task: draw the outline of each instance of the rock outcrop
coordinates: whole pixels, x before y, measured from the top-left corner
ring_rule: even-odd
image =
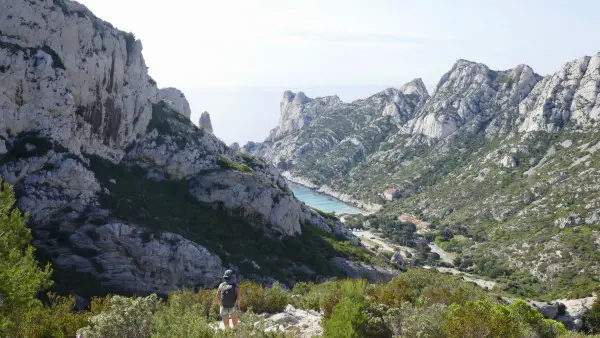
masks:
[[[333,264],[351,278],[361,278],[366,280],[371,283],[388,283],[393,277],[398,276],[401,272],[398,270],[390,267],[378,266],[370,266],[363,262],[358,262],[350,261],[342,257],[336,257],[331,260]]]
[[[291,305],[287,305],[283,312],[271,315],[264,319],[264,323],[265,331],[269,332],[271,331],[290,332],[288,333],[300,332],[299,338],[310,338],[322,335],[323,329],[321,325],[323,314],[313,310],[308,310],[296,309]]]
[[[548,302],[540,302],[530,301],[529,306],[536,308],[539,312],[543,314],[545,318],[552,319],[558,322],[563,323],[568,330],[579,331],[583,328],[584,323],[582,318],[583,314],[590,310],[597,296],[595,296],[577,299],[565,299]]]
[[[208,133],[213,134],[213,129],[209,113],[205,111],[201,115],[199,119],[199,124],[198,124],[200,128]]]
[[[0,17],[0,63],[2,82],[0,89],[0,103],[3,113],[0,117],[1,134],[6,140],[9,129],[12,136],[25,131],[36,130],[53,139],[75,153],[85,152],[102,156],[117,161],[124,155],[124,147],[143,134],[151,117],[151,104],[156,101],[158,91],[154,82],[148,75],[142,54],[142,43],[132,35],[117,30],[111,25],[95,17],[86,7],[75,2],[61,0],[53,1],[22,1],[4,0]]]
[[[189,120],[191,113],[191,109],[189,103],[182,92],[175,88],[165,88],[159,90],[158,95],[159,100],[165,101],[170,109],[188,118]]]

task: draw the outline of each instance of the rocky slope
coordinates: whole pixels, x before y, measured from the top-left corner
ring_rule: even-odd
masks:
[[[29,212],[36,246],[43,258],[53,263],[58,283],[76,290],[87,287],[92,294],[102,288],[131,293],[162,292],[184,287],[214,286],[226,266],[234,267],[247,277],[276,277],[286,282],[333,274],[333,265],[328,260],[339,255],[331,243],[343,243],[345,232],[338,222],[324,218],[295,199],[277,169],[257,158],[235,152],[210,133],[202,130],[189,121],[190,107],[183,93],[174,88],[160,89],[149,75],[141,53],[143,45],[131,34],[122,32],[96,17],[85,7],[74,1],[56,0],[0,0],[0,118],[0,178],[16,187],[19,207]],[[295,259],[302,249],[307,227],[315,244],[329,247],[328,256],[316,253]]]
[[[280,123],[263,143],[251,143],[244,146],[243,151],[261,156],[286,171],[285,175],[317,188],[324,186],[348,199],[384,205],[380,215],[398,216],[407,213],[453,230],[443,233],[442,239],[449,242],[456,236],[453,247],[464,258],[462,266],[495,276],[499,271],[526,271],[542,281],[557,282],[561,285],[590,285],[600,280],[599,262],[600,240],[599,214],[600,192],[596,164],[598,153],[597,120],[600,107],[600,53],[568,62],[555,74],[543,77],[524,64],[502,71],[492,70],[482,64],[460,60],[442,78],[430,98],[418,80],[399,89],[389,89],[364,100],[347,103],[332,98],[311,100],[302,95],[300,100],[289,93],[284,94]],[[395,201],[389,202],[383,197],[383,190],[396,188]]]

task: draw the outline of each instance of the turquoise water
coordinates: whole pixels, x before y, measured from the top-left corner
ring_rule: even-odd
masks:
[[[313,207],[326,212],[334,212],[339,215],[344,213],[349,214],[358,214],[361,212],[354,207],[343,202],[300,185],[288,182],[289,186],[296,198],[304,202],[309,206]]]

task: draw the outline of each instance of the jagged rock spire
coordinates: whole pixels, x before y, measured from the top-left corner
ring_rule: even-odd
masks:
[[[209,113],[205,111],[205,112],[202,113],[200,118],[199,121],[199,127],[207,132],[211,134],[213,134],[213,130],[211,121]]]

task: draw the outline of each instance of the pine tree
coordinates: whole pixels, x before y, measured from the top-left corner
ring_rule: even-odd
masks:
[[[35,297],[39,291],[49,287],[52,283],[50,279],[52,271],[48,264],[44,269],[40,268],[34,256],[34,248],[29,244],[32,238],[30,231],[26,226],[27,214],[22,214],[16,206],[16,200],[12,186],[5,184],[0,178],[0,336],[6,336],[13,325],[18,325],[20,316],[33,306],[40,306]]]

